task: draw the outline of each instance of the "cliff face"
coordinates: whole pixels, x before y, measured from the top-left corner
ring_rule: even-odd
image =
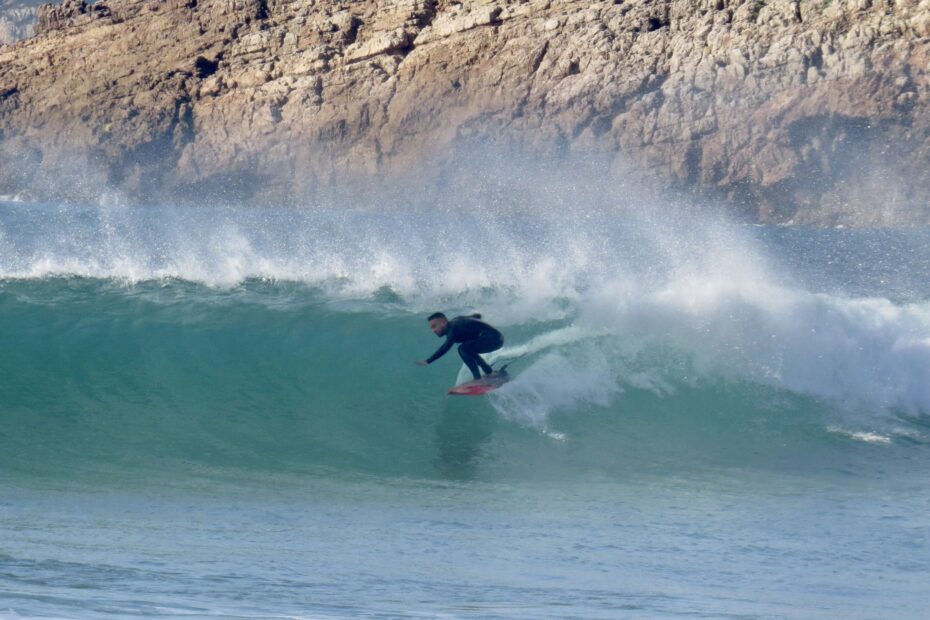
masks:
[[[143,203],[215,194],[236,200],[286,202],[310,195],[326,184],[454,165],[461,152],[478,144],[517,156],[555,159],[594,154],[610,160],[613,175],[646,177],[655,185],[711,195],[762,221],[873,224],[930,222],[930,108],[927,101],[930,64],[930,0],[624,0],[597,3],[566,0],[362,0],[358,1],[214,0],[70,0],[40,10],[35,38],[0,48],[0,195],[29,190],[35,197],[93,199],[105,186]]]
[[[10,44],[25,38],[31,35],[36,18],[38,6],[41,4],[41,0],[0,0],[0,44]]]

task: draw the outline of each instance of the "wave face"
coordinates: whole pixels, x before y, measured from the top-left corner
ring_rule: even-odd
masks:
[[[683,473],[700,467],[869,472],[877,462],[913,465],[915,451],[925,456],[930,418],[930,311],[928,234],[920,231],[850,232],[746,227],[678,212],[632,217],[563,209],[561,215],[496,217],[480,211],[379,213],[290,210],[87,208],[0,204],[0,377],[4,429],[0,435],[0,464],[5,476],[102,478],[280,473],[506,480],[532,478]],[[453,352],[426,370],[412,365],[440,344],[425,326],[425,315],[436,309],[452,313],[477,311],[504,330],[508,343],[492,360],[513,360],[513,381],[486,399],[455,399],[444,396],[462,366]]]

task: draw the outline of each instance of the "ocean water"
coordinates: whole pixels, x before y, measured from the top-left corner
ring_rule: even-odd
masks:
[[[486,210],[376,210],[81,207],[0,202],[0,618],[925,618],[930,593],[930,230],[860,231],[757,227],[687,210],[587,211],[566,208],[542,215],[493,215]],[[463,374],[454,351],[426,369],[413,365],[440,345],[424,320],[434,310],[480,313],[505,333],[506,346],[490,359],[511,365],[512,382],[485,398],[452,398],[444,394]]]

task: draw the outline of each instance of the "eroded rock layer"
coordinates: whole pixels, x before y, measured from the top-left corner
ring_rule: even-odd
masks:
[[[0,50],[0,195],[26,191],[38,198],[93,200],[105,188],[142,203],[211,195],[254,202],[298,202],[328,184],[400,175],[419,168],[453,166],[462,150],[476,145],[526,158],[602,157],[611,161],[612,175],[641,177],[655,185],[706,194],[760,220],[872,225],[930,221],[930,108],[927,101],[930,64],[930,0],[620,0],[614,3],[561,0],[446,1],[442,0],[101,0],[94,4],[69,0],[40,10],[35,37]]]

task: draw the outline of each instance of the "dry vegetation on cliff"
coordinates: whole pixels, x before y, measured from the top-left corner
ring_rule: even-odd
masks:
[[[454,168],[462,152],[483,148],[529,160],[608,159],[610,174],[714,197],[759,220],[871,225],[930,221],[930,109],[927,104],[930,63],[930,0],[903,0],[629,0],[613,2],[558,0],[378,0],[321,2],[277,0],[102,0],[94,5],[70,0],[41,9],[36,37],[0,49],[0,193],[26,192],[38,198],[94,200],[105,187],[141,203],[209,196],[219,199],[276,203],[302,202],[330,185]]]

